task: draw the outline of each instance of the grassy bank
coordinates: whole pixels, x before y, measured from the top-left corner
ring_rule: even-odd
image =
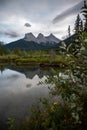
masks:
[[[34,56],[36,55],[30,56],[26,56],[25,58],[25,56],[11,55],[2,55],[4,56],[0,56],[0,64],[6,64],[21,65],[27,65],[25,66],[30,65],[37,65],[43,67],[48,66],[46,67],[53,66],[58,66],[58,67],[62,65],[64,66],[67,60],[70,60],[69,58],[67,59],[65,57],[58,55],[54,56],[56,57],[52,57],[49,55],[43,55],[45,56],[41,55],[43,56],[38,55]]]

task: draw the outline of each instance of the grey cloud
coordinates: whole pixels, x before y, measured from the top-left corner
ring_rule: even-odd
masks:
[[[83,1],[80,2],[74,6],[66,10],[60,14],[55,17],[52,22],[54,24],[60,22],[66,18],[71,15],[74,15],[79,13],[83,4]]]
[[[36,32],[40,33],[38,32],[42,30],[45,32],[45,31],[49,32],[50,28],[43,28],[43,24],[45,26],[50,23],[49,22],[57,23],[59,18],[61,22],[61,19],[65,18],[65,15],[69,16],[71,14],[67,15],[69,13],[68,11],[71,11],[72,14],[72,10],[68,10],[64,12],[62,11],[65,9],[70,8],[68,7],[72,6],[81,1],[82,0],[0,0],[0,25],[1,23],[0,27],[2,31],[3,28],[3,32],[0,32],[1,36],[0,38],[2,37],[6,38],[5,39],[9,37],[9,39],[11,38],[15,38],[19,36],[19,33],[21,37],[24,31],[25,32],[27,31],[26,28],[23,27],[26,22],[27,24],[27,21],[31,21],[29,22],[32,23],[33,27],[30,28],[32,32],[38,31]],[[55,17],[57,13],[57,11],[60,15],[55,18],[53,19],[55,20],[51,21],[53,18],[54,15]],[[53,25],[54,30],[56,29]],[[15,30],[16,28],[18,31],[18,32]],[[63,12],[63,13],[60,14],[60,12]],[[28,27],[28,24],[27,26],[24,27]],[[56,34],[58,33],[56,32],[55,32]],[[8,37],[3,37],[6,36]],[[63,26],[65,26],[64,24]],[[64,16],[61,16],[62,15]]]
[[[62,31],[60,30],[58,31],[53,31],[54,34],[62,34]]]
[[[54,10],[59,10],[59,11],[67,7],[65,6],[68,5],[78,2],[76,1],[82,1],[80,0],[60,0],[62,1],[58,0],[0,0],[0,9],[1,15],[3,11],[5,13],[2,16],[2,18],[1,17],[0,15],[1,20],[4,17],[7,15],[12,15],[16,14],[19,17],[25,17],[25,18],[34,20],[41,21],[47,18],[49,18],[49,15],[50,17],[52,13],[56,11]]]
[[[12,38],[15,38],[20,36],[18,33],[14,32],[6,32],[3,34],[7,35]]]
[[[7,2],[7,0],[0,0],[0,4],[5,4]],[[9,0],[8,1],[9,1]]]
[[[2,31],[4,30],[0,31],[0,35],[10,36],[8,37],[12,38],[16,38],[20,36],[17,32],[11,31]]]
[[[38,17],[42,10],[44,10],[45,5],[44,7],[39,3],[41,3],[40,0],[36,2],[36,0],[6,0],[8,1],[4,0],[4,1],[2,0],[3,2],[0,1],[0,19],[3,23],[4,20],[8,20],[8,22],[11,18],[12,19],[12,16],[15,15],[18,17],[25,18],[26,20],[30,19],[32,22],[32,18],[34,20],[36,20],[36,17],[38,20],[37,16]],[[8,19],[7,18],[8,15],[10,18]]]
[[[26,22],[24,26],[29,27],[31,27],[31,24],[27,23]]]
[[[10,76],[7,76],[7,79],[16,80],[19,78],[20,78],[20,76],[16,74],[14,74]]]

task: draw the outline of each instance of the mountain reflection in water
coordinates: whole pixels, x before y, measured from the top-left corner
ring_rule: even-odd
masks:
[[[17,120],[22,119],[22,117],[27,116],[28,113],[30,113],[31,108],[33,104],[37,103],[38,99],[41,97],[47,97],[48,95],[48,88],[45,84],[45,87],[44,84],[40,85],[37,84],[41,81],[43,81],[47,78],[45,77],[50,74],[49,71],[38,68],[23,68],[9,67],[4,69],[2,70],[4,71],[0,71],[0,130],[3,130],[5,125],[3,125],[7,119],[7,118],[11,117],[16,119]]]
[[[36,75],[38,75],[39,78],[43,78],[42,77],[50,74],[48,69],[42,69],[38,67],[39,68],[31,68],[33,67],[27,68],[21,68],[13,67],[9,67],[9,69],[16,71],[20,73],[23,73],[26,77],[27,78],[31,79]]]

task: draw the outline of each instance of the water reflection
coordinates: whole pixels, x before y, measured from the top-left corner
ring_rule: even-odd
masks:
[[[29,69],[22,68],[8,67],[9,68],[5,68],[4,71],[0,71],[0,122],[5,121],[8,117],[12,117],[17,119],[21,119],[25,114],[27,117],[27,113],[29,113],[31,106],[38,101],[38,98],[43,97],[47,97],[48,93],[48,88],[46,86],[42,85],[37,85],[40,81],[44,81],[46,79],[46,75],[48,75],[48,72],[40,69],[41,68],[27,68]],[[1,123],[0,125],[2,125]]]
[[[23,73],[26,77],[27,78],[31,79],[36,75],[38,75],[39,78],[42,78],[44,76],[49,75],[49,71],[45,70],[42,69],[38,67],[37,69],[37,67],[35,68],[36,67],[32,68],[34,67],[26,68],[21,67],[23,68],[11,67],[9,68],[11,69],[18,72]]]

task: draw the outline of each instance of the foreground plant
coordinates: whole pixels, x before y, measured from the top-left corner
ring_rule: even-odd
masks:
[[[86,108],[87,104],[87,43],[85,39],[85,33],[83,33],[82,36],[82,40],[80,41],[80,45],[79,50],[75,55],[74,51],[72,54],[73,46],[74,48],[75,53],[76,52],[75,48],[77,47],[77,44],[69,45],[70,46],[63,45],[65,46],[61,48],[65,50],[66,59],[68,57],[70,57],[71,61],[70,59],[67,63],[68,67],[64,70],[60,71],[62,70],[55,71],[57,70],[52,69],[52,73],[50,77],[47,77],[47,79],[45,83],[48,84],[49,90],[49,95],[50,93],[48,100],[47,98],[43,99],[40,100],[40,104],[35,108],[35,106],[30,117],[21,125],[20,130],[66,130],[73,130],[77,129],[82,130],[87,128],[87,112]]]

